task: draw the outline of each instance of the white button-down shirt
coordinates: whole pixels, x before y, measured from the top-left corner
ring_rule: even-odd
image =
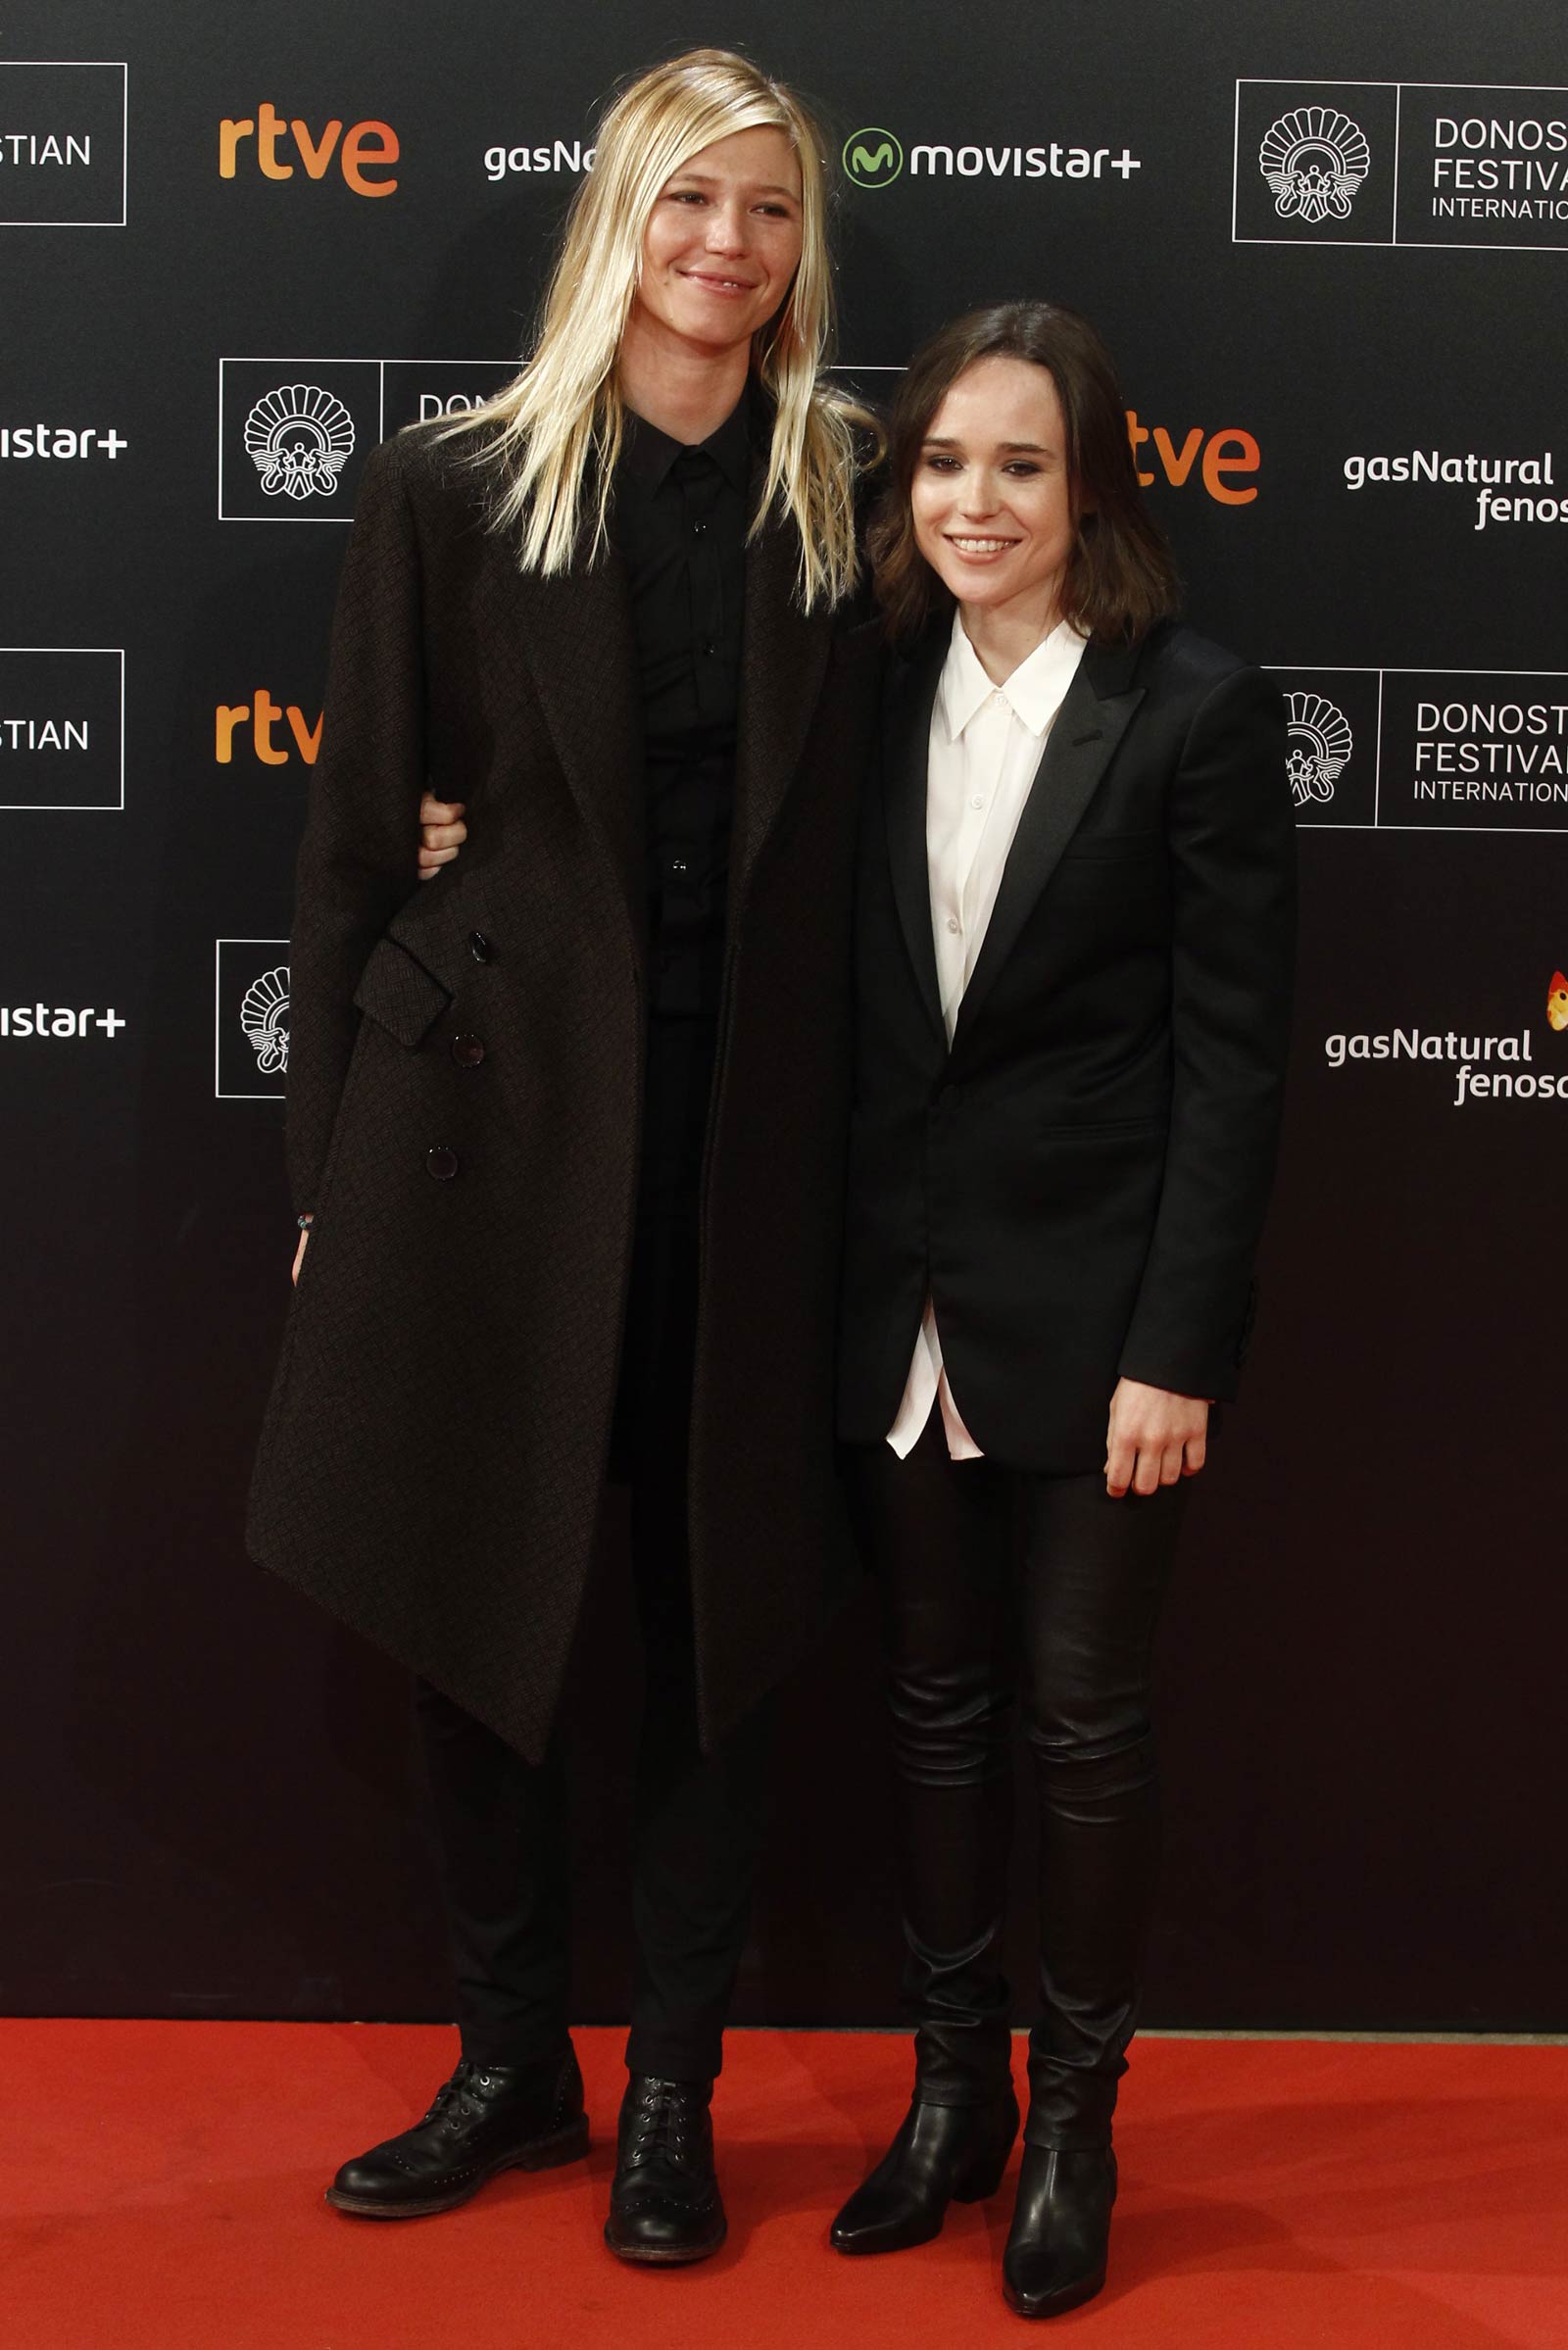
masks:
[[[1060,622],[1000,687],[987,676],[956,611],[952,638],[933,708],[928,750],[926,826],[929,890],[941,1008],[951,1046],[961,1002],[979,956],[1008,856],[1049,734],[1079,664],[1086,641],[1068,622]],[[963,1423],[944,1367],[933,1303],[928,1297],[902,1402],[887,1441],[902,1458],[909,1452],[925,1425],[934,1402],[939,1400],[951,1457],[981,1457]]]

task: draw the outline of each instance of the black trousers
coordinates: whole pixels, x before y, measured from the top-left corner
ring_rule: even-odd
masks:
[[[938,1409],[904,1461],[885,1444],[856,1453],[852,1474],[884,1602],[889,1689],[899,1779],[906,1946],[905,1999],[915,2024],[919,2093],[933,2103],[976,2103],[992,2096],[1009,2068],[1010,1996],[999,1955],[1012,1824],[1014,1696],[1019,1689],[1038,1799],[1039,1987],[1030,2046],[1029,2143],[1065,2149],[1108,2143],[1115,2093],[1136,2021],[1141,1961],[1158,1859],[1158,1768],[1149,1705],[1152,1650],[1185,1498],[1182,1486],[1112,1501],[1101,1476],[1054,1478],[949,1457]]]
[[[764,1817],[770,1707],[761,1706],[720,1746],[705,1756],[698,1743],[688,1538],[687,1466],[698,1286],[698,1170],[712,1059],[712,1032],[706,1022],[657,1023],[650,1044],[645,1161],[612,1454],[612,1476],[629,1487],[631,1561],[645,1668],[644,1711],[636,1778],[633,1886],[634,1965],[627,2068],[677,2080],[706,2081],[721,2069],[721,2035],[744,1944]],[[564,1758],[559,1730],[543,1764],[532,1766],[444,1696],[421,1684],[417,1697],[439,1827],[464,2054],[478,2064],[525,2062],[560,2050],[569,2017],[569,1854]]]

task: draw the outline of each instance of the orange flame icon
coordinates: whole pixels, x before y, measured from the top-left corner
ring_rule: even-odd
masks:
[[[1549,1025],[1555,1031],[1568,1030],[1568,980],[1560,969],[1553,972],[1549,985],[1546,1005],[1546,1014]]]

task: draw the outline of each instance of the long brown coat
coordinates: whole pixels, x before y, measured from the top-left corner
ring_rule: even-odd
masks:
[[[247,1536],[252,1553],[537,1758],[554,1717],[601,1511],[635,1205],[644,1034],[642,759],[627,581],[614,559],[550,580],[520,575],[510,546],[481,526],[478,483],[453,447],[416,432],[385,444],[367,468],[337,607],[323,738],[298,874],[287,1139],[296,1204],[317,1216],[261,1441]],[[870,749],[879,663],[873,633],[798,611],[792,534],[770,524],[749,548],[724,1008],[707,1159],[690,1494],[699,1710],[705,1740],[718,1738],[809,1646],[851,1571],[833,1462],[831,1384],[849,1080],[849,945],[856,803]],[[417,803],[423,786],[468,805],[471,838],[461,858],[426,886],[413,881]]]

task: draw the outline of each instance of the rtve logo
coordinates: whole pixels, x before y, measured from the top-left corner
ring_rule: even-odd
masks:
[[[1168,484],[1182,489],[1196,472],[1204,492],[1221,505],[1236,506],[1254,502],[1258,494],[1255,482],[1246,487],[1232,487],[1230,476],[1258,473],[1261,459],[1258,443],[1251,433],[1238,428],[1224,428],[1207,435],[1200,425],[1189,428],[1179,447],[1163,426],[1144,427],[1135,410],[1127,411],[1128,429],[1141,486],[1152,487],[1159,475],[1144,468],[1147,461],[1141,453],[1152,444],[1153,459]]]
[[[269,766],[282,766],[297,758],[308,765],[316,764],[322,733],[322,715],[318,712],[312,727],[299,707],[278,705],[265,688],[257,688],[249,704],[217,707],[215,716],[215,761],[225,766],[234,762],[236,735],[260,763]],[[286,730],[281,741],[277,738],[280,723]]]
[[[345,130],[341,118],[328,121],[318,134],[304,119],[285,120],[270,103],[263,102],[254,118],[223,119],[220,123],[219,175],[232,180],[252,160],[265,178],[283,181],[294,177],[297,165],[313,181],[325,178],[334,163],[351,192],[368,199],[391,196],[400,183],[389,170],[401,157],[397,134],[387,122],[371,119],[355,122]],[[384,175],[373,178],[368,175],[372,170]]]

